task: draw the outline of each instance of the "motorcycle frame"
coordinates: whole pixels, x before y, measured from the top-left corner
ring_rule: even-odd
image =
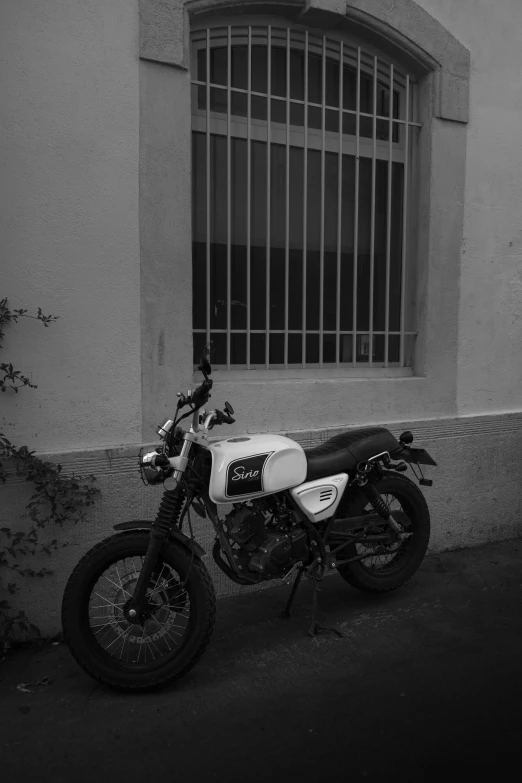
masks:
[[[199,554],[194,538],[189,538],[180,532],[183,519],[195,497],[199,496],[203,501],[207,514],[216,533],[216,541],[213,552],[215,562],[232,579],[242,584],[255,584],[266,580],[260,579],[252,580],[241,573],[233,554],[232,547],[217,514],[217,506],[210,498],[207,488],[199,475],[195,488],[191,478],[187,479],[186,470],[194,470],[191,455],[193,444],[207,450],[209,432],[216,423],[220,423],[220,411],[205,411],[202,406],[192,408],[192,423],[188,432],[184,432],[181,453],[173,457],[168,456],[176,423],[191,413],[173,421],[170,431],[160,430],[166,434],[160,436],[164,442],[161,452],[163,460],[158,470],[164,475],[164,482],[172,479],[171,486],[165,489],[178,493],[185,490],[186,502],[177,522],[171,525],[170,532],[155,530],[155,523],[150,523],[150,542],[146,560],[148,568],[143,567],[134,595],[126,607],[130,617],[135,617],[144,602],[146,582],[146,572],[152,568],[151,563],[158,556],[161,546],[161,540],[171,536],[187,547],[189,542],[192,555]],[[318,567],[323,570],[366,558],[368,554],[359,555],[340,561],[332,559],[337,553],[362,540],[387,541],[400,529],[391,514],[387,520],[378,512],[358,518],[348,518],[352,525],[361,522],[362,529],[358,534],[342,533],[335,534],[335,539],[344,538],[348,539],[327,554],[326,547],[335,516],[326,520],[325,535],[302,513],[287,490],[282,492],[293,509],[300,523],[308,533],[312,552],[312,559],[306,570],[310,571]],[[374,456],[358,467],[356,474],[346,486],[343,493],[356,488],[361,489],[364,484],[378,480],[382,475],[381,460],[387,468],[394,469],[387,451]],[[371,523],[388,523],[390,530],[388,534],[369,537],[364,533]],[[222,568],[214,553],[218,544],[225,555],[234,578]],[[421,449],[413,450],[401,443],[402,448],[401,457],[407,460],[409,451],[416,451],[417,455],[410,460],[418,465],[424,453]],[[156,467],[157,452],[145,455],[143,464]],[[186,397],[179,395],[178,411],[184,404],[189,404],[194,396],[189,389]],[[210,390],[212,383],[204,371],[206,388]],[[436,464],[427,454],[428,464]],[[117,529],[129,529],[135,523],[125,523],[129,527]],[[288,572],[294,568],[293,563]]]

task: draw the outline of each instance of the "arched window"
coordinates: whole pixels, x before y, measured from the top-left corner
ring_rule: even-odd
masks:
[[[241,369],[408,367],[414,333],[408,309],[409,212],[412,199],[412,170],[418,128],[413,78],[375,51],[339,36],[318,34],[303,27],[256,22],[194,29],[191,40],[193,163],[193,326],[195,361],[206,341],[213,342],[215,367]]]

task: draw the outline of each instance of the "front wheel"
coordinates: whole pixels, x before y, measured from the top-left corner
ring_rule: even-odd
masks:
[[[146,607],[143,625],[131,624],[123,616],[123,607],[133,593],[148,548],[149,534],[141,531],[129,531],[112,536],[94,547],[78,563],[67,583],[62,606],[62,622],[65,639],[76,661],[90,676],[107,685],[126,691],[147,690],[165,685],[184,675],[199,659],[209,642],[215,619],[215,594],[208,572],[201,560],[178,544],[169,541],[164,544],[146,593]]]
[[[341,577],[351,585],[363,591],[376,593],[390,591],[403,585],[418,569],[424,557],[429,542],[430,530],[430,516],[428,507],[423,494],[413,482],[406,477],[387,472],[374,486],[385,501],[391,513],[397,512],[396,518],[403,530],[411,534],[408,538],[385,545],[383,553],[381,544],[362,541],[348,546],[338,554],[339,559],[345,559],[367,555],[361,559],[339,566],[338,571]],[[360,516],[366,513],[374,513],[372,508],[364,496],[358,494],[341,516]],[[371,532],[382,533],[390,530],[384,520],[382,524]]]

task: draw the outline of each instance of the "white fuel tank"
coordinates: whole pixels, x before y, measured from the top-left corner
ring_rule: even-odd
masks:
[[[274,493],[300,485],[306,479],[307,463],[303,448],[296,442],[283,436],[269,434],[237,437],[209,444],[208,448],[212,455],[212,471],[209,490],[211,500],[216,503],[227,503],[243,501]]]

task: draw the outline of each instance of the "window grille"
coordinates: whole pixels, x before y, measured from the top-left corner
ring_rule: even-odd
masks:
[[[408,235],[416,136],[421,125],[416,121],[415,90],[411,77],[381,57],[346,41],[298,28],[262,24],[212,27],[192,32],[193,319],[194,361],[198,361],[203,345],[212,340],[214,367],[228,369],[410,367],[414,335],[408,307]]]

